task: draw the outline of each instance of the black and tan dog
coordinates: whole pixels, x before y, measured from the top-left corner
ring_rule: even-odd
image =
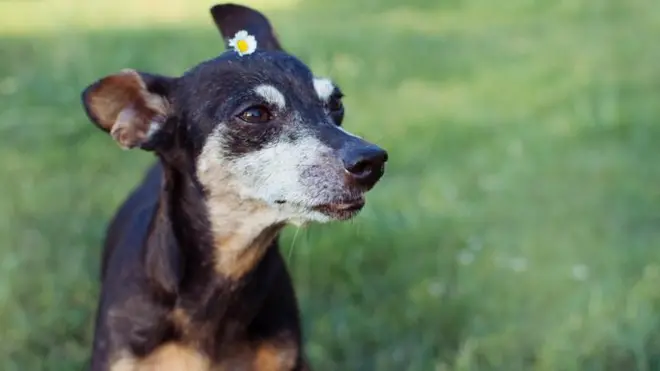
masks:
[[[109,228],[105,243],[102,272],[102,294],[97,315],[91,371],[175,370],[198,371],[224,370],[273,371],[309,370],[302,349],[298,307],[291,280],[277,245],[277,236],[285,224],[351,219],[364,207],[364,195],[382,176],[387,155],[384,150],[342,129],[343,111],[342,94],[331,80],[314,76],[306,65],[282,49],[267,19],[254,9],[226,3],[214,6],[210,11],[226,42],[241,29],[252,35],[258,47],[252,53],[229,50],[214,59],[201,63],[177,79],[127,69],[99,80],[84,90],[82,98],[87,114],[98,127],[107,132],[124,148],[138,148],[154,152],[159,160],[118,211]]]

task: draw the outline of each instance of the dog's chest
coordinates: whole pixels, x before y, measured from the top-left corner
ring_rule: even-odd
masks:
[[[254,347],[238,349],[232,354],[220,360],[214,361],[202,353],[188,346],[177,343],[168,343],[157,348],[146,357],[139,359],[129,356],[122,357],[112,364],[111,371],[292,371],[296,365],[297,350],[291,348],[265,343],[258,347]]]
[[[156,349],[149,355],[141,359],[137,359],[129,355],[123,356],[112,364],[111,371],[173,371],[177,370],[198,371],[215,371],[209,359],[199,352],[191,348],[179,344],[171,343],[162,346]]]

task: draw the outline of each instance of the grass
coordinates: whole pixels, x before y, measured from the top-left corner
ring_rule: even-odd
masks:
[[[303,310],[308,351],[316,370],[443,371],[660,370],[660,197],[659,184],[660,52],[653,37],[660,32],[660,8],[651,0],[581,0],[557,2],[464,0],[395,2],[342,0],[334,2],[261,2],[260,7],[271,17],[285,46],[321,73],[334,77],[347,95],[347,127],[388,148],[391,158],[385,179],[370,195],[367,209],[355,222],[287,230],[282,241]],[[135,2],[127,9],[88,1],[0,2],[0,248],[0,370],[79,370],[87,362],[98,290],[97,279],[100,242],[107,221],[152,159],[147,153],[124,152],[86,120],[78,99],[80,91],[95,79],[126,67],[174,75],[222,51],[221,41],[206,14],[209,1]]]

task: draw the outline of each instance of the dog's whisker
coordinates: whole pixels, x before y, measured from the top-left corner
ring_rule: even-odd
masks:
[[[297,239],[299,233],[301,229],[301,227],[297,226],[296,229],[296,231],[292,239],[292,241],[290,245],[287,258],[287,262],[290,262],[292,254],[293,249]]]

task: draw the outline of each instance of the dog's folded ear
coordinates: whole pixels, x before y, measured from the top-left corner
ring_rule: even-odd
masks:
[[[148,150],[152,150],[160,132],[170,114],[170,103],[168,99],[168,93],[174,79],[167,77],[138,72],[134,70],[126,69],[116,74],[105,77],[97,81],[85,89],[82,94],[82,101],[87,115],[96,126],[111,134],[121,147],[128,149],[137,147]]]
[[[229,39],[233,38],[236,32],[243,30],[254,36],[257,41],[257,49],[276,51],[283,51],[276,35],[268,19],[261,13],[249,7],[228,3],[230,4],[219,4],[214,6],[210,9],[211,15],[227,46]]]

